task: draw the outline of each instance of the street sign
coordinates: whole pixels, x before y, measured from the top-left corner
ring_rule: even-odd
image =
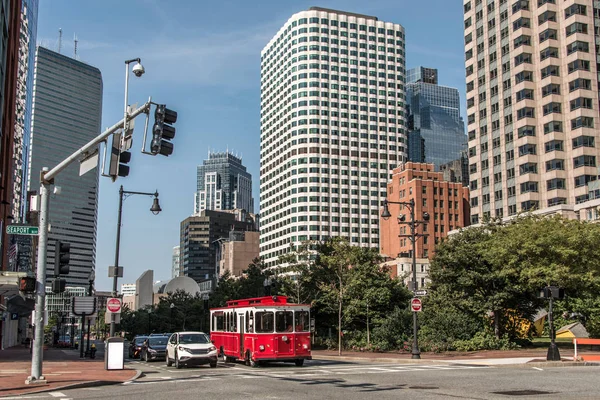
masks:
[[[13,225],[7,225],[6,229],[6,233],[10,235],[29,235],[33,236],[38,235],[39,231],[39,227],[35,226]]]
[[[96,313],[96,297],[92,296],[74,296],[71,301],[72,309],[72,313],[77,316],[90,315]]]
[[[416,290],[414,293],[415,296],[426,296],[428,294],[427,290]]]
[[[118,298],[109,298],[107,301],[107,311],[110,313],[120,313],[121,311],[121,300]]]
[[[411,299],[411,310],[414,312],[421,312],[422,310],[422,303],[420,299],[415,297]]]

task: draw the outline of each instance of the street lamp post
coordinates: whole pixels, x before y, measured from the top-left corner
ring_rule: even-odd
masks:
[[[429,214],[423,211],[422,220],[415,220],[415,202],[412,198],[407,202],[398,202],[388,201],[386,198],[383,202],[384,210],[380,216],[386,220],[392,217],[387,204],[398,204],[407,207],[410,212],[410,221],[406,221],[406,215],[401,213],[398,217],[398,223],[408,225],[410,229],[410,234],[400,234],[399,237],[408,237],[412,244],[412,281],[410,287],[416,297],[416,291],[418,287],[416,272],[416,241],[421,237],[427,236],[426,233],[417,234],[416,229],[420,224],[429,221]],[[413,312],[413,336],[412,359],[421,359],[418,343],[418,327],[417,312]]]
[[[153,193],[127,191],[123,190],[123,186],[121,184],[119,191],[119,202],[117,226],[115,256],[115,261],[113,277],[113,283],[112,296],[116,298],[117,292],[119,263],[120,241],[120,236],[122,216],[122,208],[124,197],[124,195],[137,195],[154,196],[153,204],[150,210],[155,216],[162,210],[159,204],[157,191]],[[110,331],[110,337],[114,337],[115,332],[116,314],[112,312],[111,316]]]
[[[150,307],[147,311],[148,315],[148,334],[152,333],[151,330],[151,316],[152,310]]]
[[[169,327],[169,332],[172,332],[172,318],[173,310],[175,307],[174,303],[171,303],[170,306],[170,310]]]

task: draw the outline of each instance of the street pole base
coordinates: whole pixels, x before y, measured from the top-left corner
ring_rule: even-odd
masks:
[[[547,361],[561,361],[561,357],[557,346],[555,343],[551,343],[550,347],[548,348],[547,357]]]
[[[411,359],[421,359],[420,354],[421,353],[412,353],[412,355]]]
[[[25,381],[25,384],[30,385],[46,385],[47,383],[44,376],[41,376],[37,379],[29,375]]]

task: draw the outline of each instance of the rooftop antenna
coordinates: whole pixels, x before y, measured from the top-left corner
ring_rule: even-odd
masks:
[[[61,53],[62,43],[62,28],[59,28],[59,34],[58,47],[58,51],[59,55]]]
[[[77,60],[77,50],[78,40],[76,34],[74,34],[74,59]]]

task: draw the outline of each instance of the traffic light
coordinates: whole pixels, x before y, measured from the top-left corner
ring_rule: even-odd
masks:
[[[64,243],[58,240],[57,240],[55,244],[55,257],[54,276],[58,278],[61,275],[68,275],[70,268],[69,269],[70,254],[70,243]]]
[[[19,290],[26,293],[31,293],[35,292],[36,288],[36,279],[32,277],[21,277],[20,279],[19,286]]]
[[[122,137],[121,133],[115,133],[113,136],[109,168],[109,174],[114,182],[118,177],[128,177],[130,168],[127,164],[131,161],[131,152],[127,151],[123,151],[121,137]]]
[[[153,128],[153,136],[151,144],[151,153],[154,155],[160,154],[166,156],[173,154],[173,145],[170,141],[175,137],[175,128],[168,124],[174,124],[177,120],[177,112],[166,108],[166,105],[157,105],[155,113],[155,122]]]
[[[65,292],[66,284],[66,280],[58,278],[52,280],[52,292],[56,294]]]

